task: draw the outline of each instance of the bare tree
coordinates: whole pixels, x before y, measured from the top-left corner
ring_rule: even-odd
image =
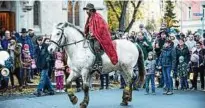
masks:
[[[136,19],[137,13],[141,3],[142,3],[142,0],[140,0],[136,2],[136,1],[129,0],[127,1],[106,1],[107,5],[108,8],[112,9],[112,10],[115,14],[116,18],[118,19],[119,25],[119,30],[124,31],[126,32],[130,30]],[[128,25],[129,26],[125,27],[126,17],[127,13],[128,3],[131,3],[132,6],[134,11],[133,11],[131,20]],[[120,10],[120,12],[117,11],[116,8],[119,8]]]

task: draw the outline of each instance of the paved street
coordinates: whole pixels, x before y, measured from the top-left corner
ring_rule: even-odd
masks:
[[[139,92],[134,90],[133,95],[133,100],[128,107],[121,107],[119,104],[121,101],[122,90],[116,89],[112,90],[92,91],[90,93],[90,103],[88,108],[166,108],[205,108],[205,92],[197,91],[175,91],[175,94],[171,96],[166,96],[161,94],[162,91],[158,89],[157,91],[157,95],[156,96],[150,95],[144,95],[144,91],[140,90]],[[21,97],[14,99],[8,99],[4,101],[0,101],[0,108],[78,108],[80,102],[75,106],[72,105],[68,99],[68,98],[66,94],[56,94],[58,95],[50,96],[37,97],[31,96]],[[77,95],[80,101],[82,100],[83,96],[83,92],[79,92],[81,93],[77,93]]]

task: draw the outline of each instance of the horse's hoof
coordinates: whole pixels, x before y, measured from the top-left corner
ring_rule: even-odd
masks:
[[[87,103],[83,102],[81,103],[80,104],[80,108],[87,108]]]
[[[76,96],[72,96],[71,101],[74,106],[78,101],[78,98]]]
[[[128,98],[128,101],[131,102],[132,100],[132,98]]]
[[[121,102],[120,105],[123,106],[128,106],[128,102]]]

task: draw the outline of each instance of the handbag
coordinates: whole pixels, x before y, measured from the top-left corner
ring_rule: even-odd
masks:
[[[192,72],[191,74],[190,72],[189,79],[192,80],[193,80],[194,74],[194,72]]]

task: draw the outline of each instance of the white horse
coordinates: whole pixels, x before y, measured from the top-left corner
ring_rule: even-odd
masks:
[[[84,35],[82,31],[81,31],[73,25],[69,23],[59,23],[53,30],[52,36],[51,36],[50,40],[51,42],[48,48],[49,51],[55,51],[58,47],[62,47],[64,48],[68,58],[67,62],[69,67],[71,68],[71,71],[69,76],[66,82],[66,86],[69,98],[72,103],[75,104],[77,103],[78,99],[74,94],[74,92],[71,86],[72,85],[72,81],[76,78],[80,76],[82,76],[83,84],[83,89],[85,94],[84,99],[80,104],[81,108],[86,108],[89,102],[89,81],[91,77],[91,73],[90,68],[93,64],[95,60],[95,56],[91,51],[90,47],[85,47],[85,44],[88,44],[86,40],[83,35]],[[107,55],[105,54],[102,55],[103,68],[102,69],[102,74],[107,73],[118,70],[122,73],[119,73],[124,77],[126,85],[127,85],[124,90],[123,93],[122,101],[121,105],[128,105],[128,101],[132,101],[132,86],[133,68],[136,64],[138,64],[139,72],[139,82],[143,82],[144,80],[144,73],[145,75],[143,56],[142,50],[131,42],[126,40],[115,40],[116,44],[116,48],[118,56],[118,63],[115,65],[113,65]]]

